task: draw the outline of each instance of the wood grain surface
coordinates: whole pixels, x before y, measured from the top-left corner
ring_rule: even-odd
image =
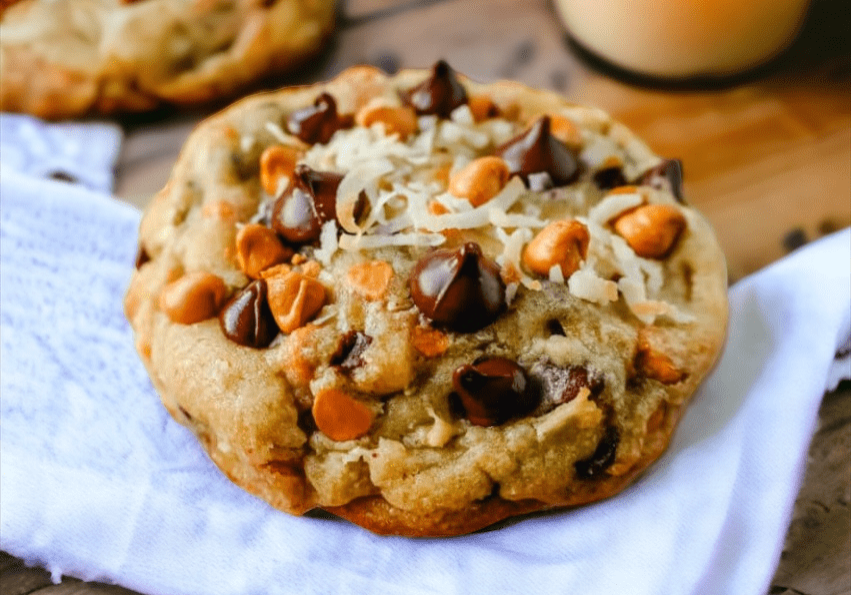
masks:
[[[340,2],[338,30],[329,49],[301,71],[262,82],[257,89],[324,80],[357,63],[371,63],[391,72],[404,67],[426,67],[443,57],[460,71],[480,81],[509,78],[562,92],[569,99],[602,107],[643,136],[659,154],[684,160],[687,197],[712,221],[727,256],[731,281],[753,272],[807,242],[851,224],[851,38],[848,34],[851,10],[848,0],[814,0],[802,33],[787,53],[758,71],[718,85],[659,84],[613,70],[580,50],[569,40],[548,1],[540,0],[350,0]],[[825,396],[820,410],[820,425],[811,446],[809,465],[770,594],[851,595],[851,384],[845,382],[838,390]],[[126,136],[117,170],[116,193],[122,198],[141,207],[164,185],[182,144],[197,122],[224,106],[219,103],[188,111],[160,110],[154,113],[120,118]],[[127,589],[66,578],[54,586],[47,571],[28,567],[8,554],[0,554],[0,595],[133,595]]]

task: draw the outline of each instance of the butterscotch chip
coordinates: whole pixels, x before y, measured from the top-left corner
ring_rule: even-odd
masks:
[[[159,308],[174,322],[182,324],[191,324],[205,320],[216,315],[223,304],[227,293],[227,288],[223,280],[218,276],[202,271],[198,271],[184,275],[166,285],[162,290],[159,297]]]
[[[336,389],[326,389],[316,395],[312,408],[313,417],[320,431],[333,440],[338,441],[354,440],[363,436],[367,433],[374,417],[372,411],[365,405],[344,392]]]
[[[232,205],[225,201],[214,201],[204,205],[202,209],[202,217],[210,219],[217,219],[225,221],[236,221],[236,213]]]
[[[236,237],[236,257],[240,267],[247,276],[253,278],[260,278],[266,269],[283,263],[293,255],[293,250],[283,244],[276,234],[270,229],[262,225],[254,224],[248,224],[239,230]]]
[[[376,105],[378,106],[366,106],[357,114],[356,119],[361,126],[369,127],[376,123],[380,123],[388,135],[397,135],[402,139],[406,139],[418,130],[418,125],[416,113],[412,108],[405,106],[398,107],[394,106]]]
[[[260,182],[265,192],[270,195],[275,196],[283,190],[283,186],[293,175],[295,166],[301,154],[299,150],[291,146],[274,145],[265,149],[261,155],[260,164]]]
[[[673,249],[682,232],[686,227],[686,219],[676,206],[664,204],[653,204],[642,206],[628,212],[617,218],[613,223],[614,227],[618,234],[622,236],[638,255],[647,258],[663,258]]]
[[[634,364],[635,368],[639,374],[651,379],[656,380],[664,384],[675,384],[684,380],[687,375],[684,371],[678,369],[670,357],[664,353],[655,349],[645,341],[639,340],[638,349]]]
[[[494,197],[505,187],[510,175],[508,166],[504,160],[495,156],[486,156],[474,160],[449,179],[448,191],[456,197],[466,198],[473,206],[479,207]]]
[[[290,333],[303,326],[316,315],[325,303],[325,290],[321,283],[312,278],[297,272],[291,272],[266,278],[268,289],[268,304],[277,325],[284,333]]]
[[[489,97],[481,95],[469,97],[469,107],[475,121],[477,122],[481,122],[489,118],[495,117],[499,115],[500,111],[498,107]]]
[[[515,514],[582,505],[616,495],[663,453],[679,417],[720,352],[727,322],[726,273],[722,251],[704,218],[646,172],[657,171],[661,159],[627,129],[598,110],[575,105],[560,96],[510,83],[477,84],[440,62],[428,71],[403,71],[391,77],[366,66],[351,69],[327,84],[273,92],[242,100],[193,132],[169,182],[144,215],[139,238],[148,258],[135,273],[125,305],[143,356],[176,420],[196,432],[213,460],[239,485],[292,515],[323,508],[378,533],[415,536],[454,535],[473,531]],[[181,325],[156,305],[174,275],[200,270],[221,278],[233,296],[215,320]],[[685,222],[665,251],[648,255],[621,225],[633,212],[679,213]],[[294,183],[273,195],[261,189],[261,155],[270,145],[299,147]],[[239,230],[294,252],[287,262],[253,264],[251,249],[231,263],[224,251],[237,249]],[[379,122],[380,106],[416,113],[417,126],[404,135]],[[203,219],[204,203],[231,201],[237,221]],[[658,229],[667,225],[664,218],[648,217]],[[600,167],[610,167],[618,175],[600,176]]]
[[[382,299],[386,294],[393,275],[393,269],[389,263],[379,260],[373,260],[354,265],[347,271],[347,280],[354,291],[367,300],[374,301]]]
[[[415,349],[423,355],[427,357],[435,357],[440,355],[445,352],[449,344],[449,339],[447,335],[436,329],[425,327],[417,326],[413,328],[412,343]]]
[[[559,220],[551,223],[537,234],[526,247],[523,256],[523,261],[529,270],[543,276],[548,276],[553,267],[558,267],[563,277],[567,278],[580,268],[581,263],[587,256],[590,235],[586,226],[577,220]]]
[[[583,139],[579,127],[571,120],[563,116],[555,115],[551,115],[551,131],[554,136],[562,142],[571,147],[580,147],[583,143]]]

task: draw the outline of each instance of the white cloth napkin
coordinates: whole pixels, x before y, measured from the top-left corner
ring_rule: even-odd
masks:
[[[113,179],[112,169],[116,162],[120,150],[123,134],[119,125],[109,122],[95,122],[81,123],[73,121],[50,123],[23,114],[1,113],[0,118],[0,176],[11,170],[33,176],[47,178],[56,177],[79,183],[94,190],[108,192],[112,189]]]
[[[764,594],[777,563],[835,352],[851,335],[851,231],[845,230],[806,248],[732,287],[729,338],[722,360],[695,397],[667,453],[637,483],[618,496],[585,508],[530,517],[491,531],[450,539],[381,538],[339,519],[296,518],[274,510],[230,483],[209,461],[192,436],[165,413],[136,355],[121,303],[133,264],[139,215],[134,209],[80,187],[5,173],[0,184],[0,421],[0,548],[59,574],[112,582],[152,595],[285,594],[499,594],[503,593],[662,594]],[[851,376],[846,366],[838,376]]]

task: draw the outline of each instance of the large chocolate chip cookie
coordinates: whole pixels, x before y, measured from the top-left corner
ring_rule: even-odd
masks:
[[[139,263],[125,302],[139,351],[169,412],[194,431],[212,458],[233,481],[284,511],[296,514],[322,508],[377,532],[407,535],[449,535],[473,531],[514,514],[587,503],[619,492],[664,451],[684,406],[720,353],[727,320],[725,261],[707,221],[682,200],[680,163],[657,157],[627,129],[599,110],[570,104],[558,95],[507,82],[481,85],[458,76],[443,62],[428,71],[404,71],[392,78],[368,67],[352,68],[330,83],[252,96],[205,122],[190,138],[168,184],[151,203],[141,225]]]

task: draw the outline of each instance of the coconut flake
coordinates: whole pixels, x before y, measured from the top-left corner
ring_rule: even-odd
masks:
[[[380,159],[350,170],[343,178],[338,187],[336,195],[336,214],[342,228],[349,233],[357,233],[363,230],[357,224],[354,218],[354,209],[362,192],[366,195],[371,204],[375,204],[378,193],[378,180],[384,175],[394,170],[393,165],[388,159]]]
[[[327,322],[336,317],[338,313],[336,306],[333,304],[329,304],[324,307],[322,311],[321,315],[311,321],[313,325],[320,326],[324,325]]]
[[[326,265],[330,264],[332,256],[336,252],[338,247],[336,222],[332,220],[323,223],[320,233],[320,248],[314,251],[314,256],[321,262]]]
[[[594,135],[586,144],[580,154],[580,160],[595,169],[601,166],[609,157],[614,157],[621,162],[623,161],[616,145],[610,138]]]
[[[391,235],[344,235],[340,237],[339,243],[339,247],[347,251],[351,251],[367,249],[372,249],[390,246],[416,246],[431,247],[439,245],[445,242],[445,237],[440,234],[426,234],[414,232],[412,233],[402,233]]]
[[[559,264],[555,264],[548,270],[549,280],[554,283],[563,284],[565,280],[562,269]]]
[[[507,306],[510,306],[516,296],[519,287],[519,283],[513,282],[506,284],[505,298]]]
[[[547,222],[541,220],[537,218],[519,214],[507,214],[502,210],[493,208],[489,210],[488,217],[491,224],[497,227],[506,228],[518,228],[522,227],[529,228],[540,228],[545,226]]]
[[[603,226],[621,213],[629,209],[639,206],[643,201],[642,195],[638,193],[631,193],[627,194],[617,194],[609,195],[596,205],[589,210],[588,219]]]
[[[269,132],[281,143],[290,145],[299,143],[294,143],[294,139],[290,136],[285,133],[279,124],[274,122],[268,121],[265,124],[265,129]]]
[[[570,293],[576,297],[601,305],[605,305],[618,300],[618,286],[612,281],[603,279],[597,276],[595,272],[587,268],[580,268],[569,277],[568,282],[568,286]]]
[[[248,134],[243,134],[240,139],[240,148],[243,153],[248,153],[253,147],[256,142],[256,136]]]
[[[444,446],[455,434],[455,427],[441,418],[430,405],[427,409],[428,414],[433,418],[434,422],[431,428],[427,431],[425,443],[429,446],[439,448]]]
[[[461,125],[471,126],[475,126],[475,120],[468,104],[462,104],[462,105],[454,109],[450,115],[451,120]]]

